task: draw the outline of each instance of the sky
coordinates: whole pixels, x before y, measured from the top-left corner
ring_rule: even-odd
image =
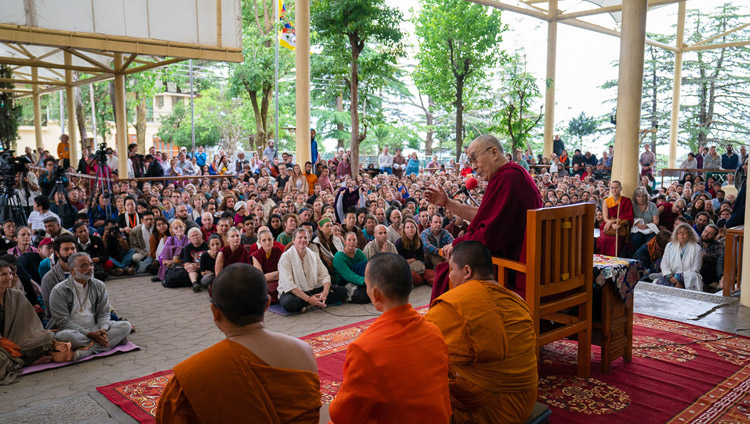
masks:
[[[604,82],[618,78],[618,68],[612,65],[619,57],[619,38],[565,25],[559,23],[557,47],[556,92],[555,124],[558,128],[566,126],[568,121],[582,112],[589,116],[599,116],[611,110],[612,105],[602,103],[615,94],[599,88]],[[544,93],[544,80],[546,76],[546,53],[547,23],[540,20],[511,12],[503,11],[502,20],[510,27],[504,34],[500,47],[510,53],[518,49],[523,49],[527,59],[527,69],[539,79],[540,91]],[[654,8],[649,13],[647,21],[647,32],[665,34],[674,33],[677,20],[677,3]],[[419,9],[419,0],[386,0],[388,4],[401,10],[407,20],[414,16],[410,9]],[[690,0],[687,4],[688,9],[709,10],[722,3],[714,0]],[[560,8],[568,7],[572,10],[583,10],[593,7],[589,2],[560,0]],[[609,15],[601,15],[587,20],[609,27],[616,21]],[[411,23],[406,22],[402,28],[407,34],[407,43],[417,46]],[[750,4],[735,1],[749,12]],[[407,54],[413,56],[417,47],[412,47]],[[514,0],[503,0],[507,3],[515,4]],[[409,57],[404,62],[414,62]],[[666,147],[665,151],[657,153],[667,154]]]

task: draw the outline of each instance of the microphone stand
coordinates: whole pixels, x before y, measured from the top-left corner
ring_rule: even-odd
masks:
[[[474,198],[470,192],[467,192],[468,196],[468,199],[469,200],[474,203],[475,206],[479,207],[480,205],[478,201]],[[466,203],[468,204],[468,201]]]

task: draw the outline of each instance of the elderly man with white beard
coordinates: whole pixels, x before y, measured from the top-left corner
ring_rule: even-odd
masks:
[[[133,328],[128,321],[110,321],[110,306],[106,289],[103,282],[94,278],[94,265],[88,254],[80,252],[71,255],[68,259],[68,266],[71,272],[67,280],[56,285],[50,296],[51,319],[47,326],[48,329],[60,329],[55,335],[56,340],[64,342],[71,342],[74,351],[73,361],[77,361],[93,354],[109,350],[124,341]]]

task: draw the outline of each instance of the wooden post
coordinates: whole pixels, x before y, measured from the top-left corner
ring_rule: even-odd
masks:
[[[544,134],[543,157],[550,158],[553,151],[554,123],[555,91],[556,58],[557,24],[556,16],[558,13],[558,0],[549,0],[549,7],[550,19],[548,23],[547,56],[546,81],[544,118]],[[567,146],[569,150],[571,146]]]
[[[116,148],[118,155],[118,175],[122,178],[128,178],[127,169],[128,152],[127,148],[128,140],[127,132],[125,90],[125,81],[122,67],[123,63],[122,58],[122,53],[114,53],[114,68],[115,72],[114,77],[115,90],[116,138]]]
[[[38,69],[32,66],[31,71],[32,81],[35,83],[32,85],[33,95],[33,107],[34,115],[35,137],[36,148],[38,149],[43,148],[42,126],[41,119],[41,109],[39,89],[39,84],[36,84],[38,77]]]
[[[740,284],[740,291],[741,289],[740,300],[742,305],[750,307],[750,244],[748,241],[750,238],[746,232],[743,237],[742,254],[742,270]],[[746,196],[745,217],[745,229],[750,228],[746,223],[750,223],[750,209],[748,209],[749,203]],[[729,284],[729,276],[725,276],[724,285]]]
[[[296,129],[295,133],[296,143],[296,163],[304,170],[304,163],[311,160],[310,129],[310,12],[310,0],[295,0],[296,30],[295,62],[296,66]],[[280,139],[280,135],[276,133],[277,144]]]
[[[76,124],[76,119],[75,104],[73,90],[73,72],[70,68],[65,71],[65,79],[66,83],[65,88],[65,92],[68,118],[67,122],[69,141],[69,149],[70,165],[75,168],[78,163],[78,132]],[[65,51],[64,56],[64,62],[66,66],[72,66],[72,56],[70,52]]]
[[[683,51],[684,27],[686,10],[686,6],[685,2],[680,2],[678,6],[678,17],[676,39],[676,44],[677,52],[675,52],[673,90],[671,119],[670,124],[670,136],[668,168],[676,168],[677,144],[678,131],[681,82],[681,78]]]
[[[638,172],[639,138],[644,59],[645,36],[646,34],[647,0],[629,0],[623,2],[622,17],[622,32],[620,45],[619,68],[615,145],[615,152],[611,179],[621,181],[623,195],[631,197],[638,184]]]

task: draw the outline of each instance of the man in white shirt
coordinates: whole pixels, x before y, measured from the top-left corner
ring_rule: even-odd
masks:
[[[61,222],[59,216],[49,210],[50,206],[49,199],[42,195],[40,195],[34,198],[34,211],[29,216],[27,221],[30,228],[34,231],[41,230],[45,230],[44,220],[49,217],[55,217],[59,223]]]
[[[386,145],[381,153],[378,158],[378,164],[381,172],[386,173],[390,175],[393,173],[392,166],[393,168],[393,156],[389,154],[388,148]]]

